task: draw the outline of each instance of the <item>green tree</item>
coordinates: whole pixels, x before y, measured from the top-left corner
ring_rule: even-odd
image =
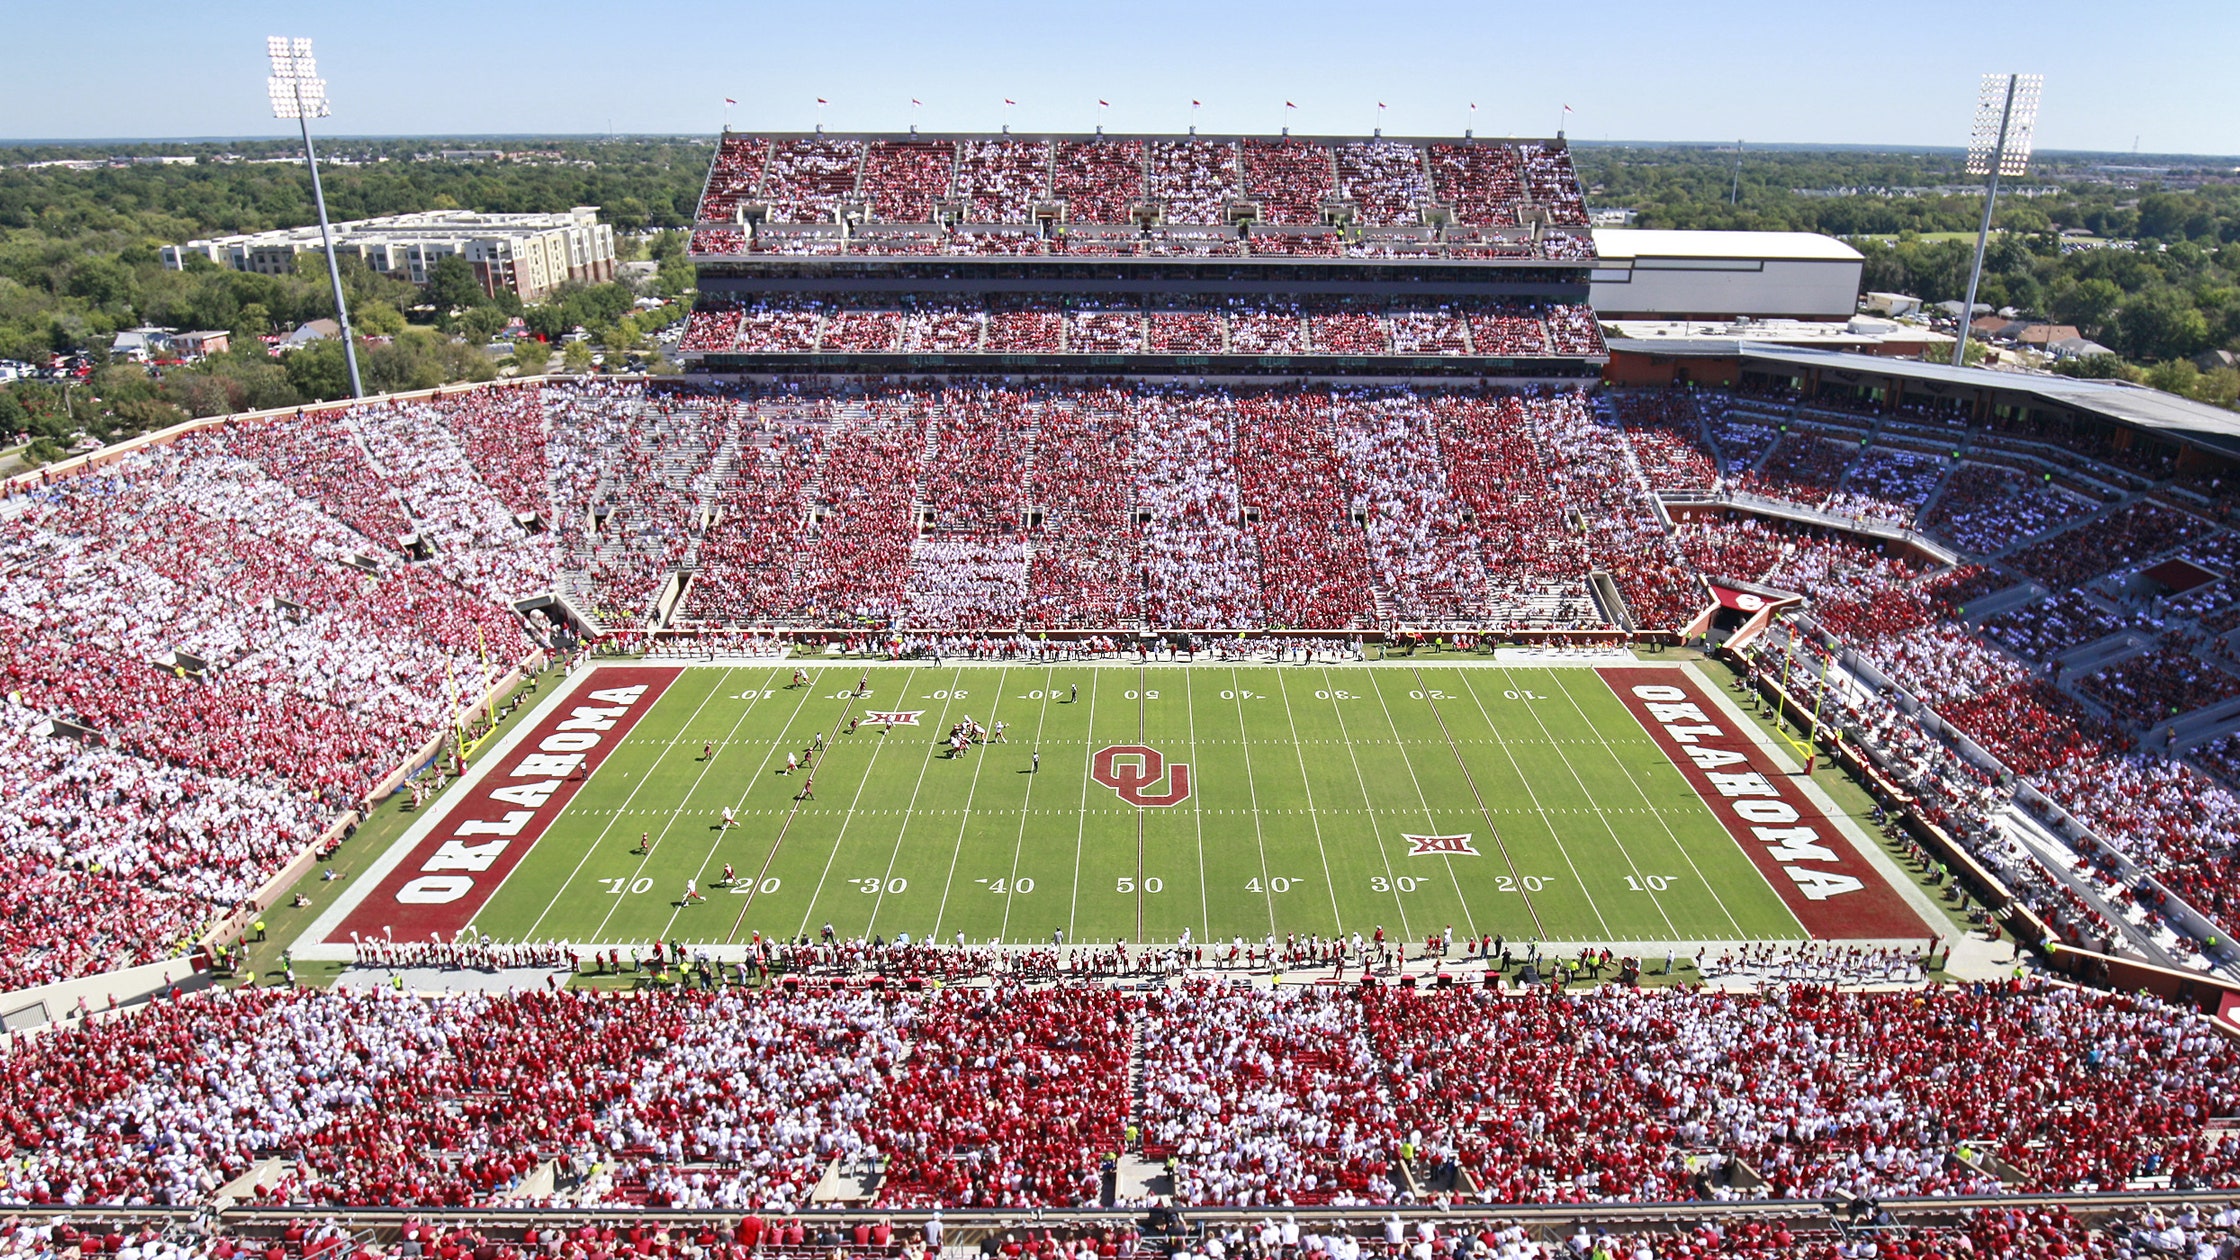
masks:
[[[2125,303],[2117,315],[2116,325],[2122,340],[2121,350],[2135,358],[2155,360],[2182,358],[2198,352],[2208,344],[2208,326],[2205,317],[2180,291],[2162,287]]]
[[[2051,298],[2051,311],[2056,318],[2075,325],[2089,337],[2099,337],[2109,325],[2109,321],[2122,302],[2123,295],[2113,282],[2103,278],[2090,278],[2056,288]]]
[[[365,303],[352,311],[352,320],[356,331],[362,335],[375,336],[394,336],[403,331],[406,324],[404,317],[395,307],[384,301],[375,300]]]
[[[574,341],[566,344],[562,353],[564,371],[573,374],[580,374],[588,371],[592,365],[593,353],[588,343],[583,341]]]
[[[343,346],[339,339],[330,338],[311,342],[290,351],[282,358],[286,377],[291,387],[305,400],[328,400],[347,397],[349,393],[349,374]]]
[[[490,300],[474,273],[472,265],[465,258],[455,255],[448,255],[438,259],[430,269],[426,292],[427,301],[440,311],[464,309],[485,304]]]
[[[240,307],[230,328],[238,341],[250,341],[269,335],[272,330],[272,315],[270,309],[261,302],[251,302]]]

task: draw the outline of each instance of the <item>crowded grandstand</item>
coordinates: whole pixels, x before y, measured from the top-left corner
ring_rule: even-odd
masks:
[[[2240,669],[2231,458],[2215,441],[2076,414],[1931,405],[1758,371],[1706,386],[1605,384],[1584,200],[1563,142],[1168,136],[769,136],[721,136],[692,234],[703,281],[676,378],[542,378],[199,421],[11,481],[0,516],[0,858],[8,877],[1,1201],[33,1211],[3,1245],[29,1255],[919,1256],[1684,1257],[2230,1254],[2233,1211],[2120,1198],[2229,1190],[2240,1175],[2240,952]],[[401,901],[438,902],[600,771],[585,755],[664,679],[744,662],[832,702],[768,826],[792,826],[843,730],[918,724],[871,689],[925,662],[1191,671],[1305,665],[1415,677],[1413,698],[1448,699],[1421,670],[1570,655],[1612,680],[1655,669],[1704,693],[1642,683],[1641,776],[1710,771],[1730,797],[1832,771],[1863,806],[1825,836],[1762,804],[1756,841],[1888,873],[1917,932],[1665,933],[1581,939],[1529,922],[1168,939],[1007,927],[995,934],[741,931],[764,870],[722,874],[738,923],[622,938],[458,924],[397,932],[344,916],[409,853],[437,853]],[[1143,881],[1141,811],[1187,799],[1145,736],[1065,763],[1116,794]],[[1414,791],[1467,793],[1501,841],[1469,757],[1434,713],[1459,776]],[[967,716],[949,728],[951,759],[1006,741]],[[475,791],[522,807],[435,832]],[[1478,856],[1466,834],[1406,835],[1418,854]],[[384,826],[384,857],[307,896]],[[1716,721],[1751,726],[1754,752],[1715,747]],[[334,963],[334,987],[295,984],[304,959]],[[532,718],[582,742],[524,743]],[[190,1229],[155,1210],[223,1210]]]

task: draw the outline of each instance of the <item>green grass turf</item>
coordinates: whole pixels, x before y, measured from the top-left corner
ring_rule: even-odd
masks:
[[[1094,668],[953,665],[873,669],[868,699],[846,698],[859,666],[811,667],[812,685],[790,688],[791,663],[687,670],[604,764],[475,920],[493,937],[623,944],[665,936],[701,943],[819,931],[1037,942],[1064,928],[1070,941],[1206,939],[1374,929],[1414,941],[1440,929],[1576,942],[1802,937],[1803,932],[1752,864],[1591,669],[1419,665]],[[1146,744],[1193,768],[1193,796],[1175,807],[1137,809],[1087,773],[1095,750],[1113,744]],[[1009,725],[1011,741],[947,759],[942,739],[964,714]],[[820,730],[833,745],[816,768],[816,801],[794,802],[803,777],[776,772]],[[924,709],[921,725],[834,735],[849,712]],[[1478,856],[1409,856],[1409,833],[1470,833]],[[710,889],[727,861],[753,891]],[[707,905],[675,904],[688,877],[709,893]],[[723,806],[738,809],[739,827],[721,830]],[[632,853],[643,831],[653,835],[651,855]]]

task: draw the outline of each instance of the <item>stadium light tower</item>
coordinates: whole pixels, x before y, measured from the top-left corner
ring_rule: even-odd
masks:
[[[353,397],[364,397],[357,359],[315,153],[308,129],[308,119],[330,115],[324,80],[318,77],[310,39],[269,36],[266,43],[272,72],[268,80],[268,90],[275,118],[298,120],[312,184]]]
[[[2043,77],[2036,74],[1987,74],[1982,78],[1967,159],[1967,173],[1987,175],[1987,185],[1974,258],[1954,352],[1953,366],[1963,366],[2000,178],[2004,175],[2020,176],[2026,172],[2032,149],[2034,130]]]

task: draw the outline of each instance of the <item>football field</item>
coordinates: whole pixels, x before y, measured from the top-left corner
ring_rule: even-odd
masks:
[[[482,788],[503,799],[490,823],[459,824],[448,857],[397,872],[400,904],[359,906],[348,927],[419,936],[464,925],[496,939],[632,944],[658,938],[717,944],[821,932],[949,942],[1162,941],[1361,931],[1418,941],[1437,931],[1572,942],[1711,941],[1841,935],[1799,921],[1800,900],[1720,817],[1612,678],[1685,681],[1705,711],[1711,685],[1691,671],[1456,664],[1177,666],[810,663],[802,686],[790,662],[598,671],[549,708],[544,749],[590,747],[566,727],[606,730],[607,746],[560,803],[549,756],[500,750]],[[1005,736],[953,755],[948,735],[965,718]],[[822,735],[826,747],[806,769],[786,772]],[[683,899],[690,879],[706,900]]]

